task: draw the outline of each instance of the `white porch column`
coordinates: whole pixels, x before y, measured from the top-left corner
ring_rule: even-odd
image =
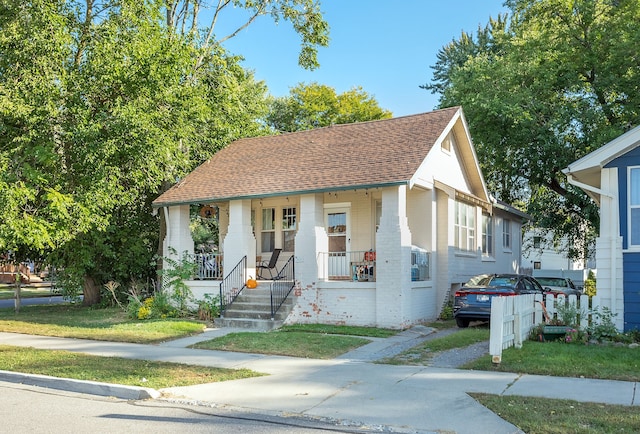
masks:
[[[391,327],[396,328],[408,325],[409,312],[411,300],[409,296],[411,281],[411,233],[408,226],[406,201],[407,197],[407,185],[385,188],[382,192],[382,211],[380,225],[376,235],[376,268],[376,321],[378,327]]]
[[[224,240],[224,248],[223,267],[225,275],[232,271],[233,269],[244,256],[247,255],[247,274],[255,278],[256,240],[252,232],[251,219],[251,200],[246,199],[244,200],[233,200],[229,202],[229,221],[228,230]]]
[[[324,225],[323,198],[322,194],[309,194],[300,196],[300,216],[298,229],[295,238],[295,274],[301,288],[306,288],[315,285],[319,277],[319,271],[324,272],[325,276],[327,272],[326,267],[319,266],[319,261],[326,260],[322,255],[318,256],[318,252],[328,252],[328,239]]]
[[[163,208],[166,225],[166,236],[163,242],[163,256],[175,259],[180,259],[185,251],[189,254],[194,254],[194,243],[190,231],[190,205],[178,205]],[[171,252],[171,249],[175,250],[175,254]]]

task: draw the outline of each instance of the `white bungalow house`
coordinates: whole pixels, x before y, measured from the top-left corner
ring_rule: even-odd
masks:
[[[570,183],[583,189],[600,207],[600,229],[599,236],[596,240],[596,260],[598,267],[596,288],[602,304],[616,314],[615,322],[618,329],[626,331],[640,328],[640,127],[636,127],[573,163],[563,170]]]
[[[189,281],[195,292],[222,293],[224,309],[244,287],[246,276],[255,276],[258,260],[268,260],[275,249],[282,249],[271,286],[278,297],[294,299],[285,322],[342,324],[398,328],[436,318],[452,292],[477,273],[518,272],[521,253],[521,225],[526,215],[489,197],[461,108],[455,107],[427,113],[384,120],[349,124],[272,136],[242,139],[231,143],[154,201],[154,207],[161,208],[166,220],[165,255],[170,256],[172,251],[193,253],[194,247],[189,230],[189,208],[193,203],[218,209],[222,265],[220,278]]]

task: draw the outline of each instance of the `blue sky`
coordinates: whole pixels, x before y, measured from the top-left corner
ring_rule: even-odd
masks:
[[[430,81],[438,50],[453,39],[457,39],[463,30],[475,33],[480,23],[483,27],[493,17],[506,11],[502,4],[504,0],[395,0],[321,0],[322,10],[330,28],[330,45],[319,52],[320,67],[313,71],[307,71],[298,66],[299,39],[288,22],[280,22],[277,26],[267,17],[262,17],[224,45],[228,50],[245,58],[244,67],[253,70],[257,79],[265,81],[273,96],[287,96],[290,88],[301,82],[327,84],[341,93],[358,85],[375,97],[382,107],[392,111],[395,117],[430,111],[437,105],[437,96],[418,87]],[[221,37],[221,21],[217,30]]]

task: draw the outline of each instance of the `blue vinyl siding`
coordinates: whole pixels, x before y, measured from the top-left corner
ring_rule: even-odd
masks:
[[[636,329],[640,329],[640,253],[630,252],[625,252],[623,258],[624,328],[625,331]],[[618,168],[619,209],[620,229],[620,234],[623,240],[623,249],[628,249],[629,245],[628,232],[628,187],[627,183],[629,166],[640,166],[640,148],[635,148],[629,152],[613,160],[604,167],[609,168],[615,167]]]
[[[636,329],[640,329],[640,253],[625,253],[623,256],[624,278],[623,276],[624,298],[624,327],[625,331]]]
[[[620,229],[620,234],[623,239],[623,249],[627,249],[629,245],[628,234],[628,188],[627,181],[628,173],[627,168],[630,166],[640,166],[640,146],[639,148],[635,148],[627,153],[613,160],[604,166],[606,168],[618,168],[619,207]]]

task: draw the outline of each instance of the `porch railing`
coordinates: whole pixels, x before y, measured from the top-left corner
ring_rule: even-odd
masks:
[[[245,255],[227,276],[226,275],[220,284],[220,308],[221,316],[224,316],[224,312],[227,306],[232,303],[246,286],[247,276],[247,258]]]
[[[206,253],[202,254],[196,254],[190,255],[190,259],[197,265],[196,275],[193,277],[202,280],[221,280],[223,276],[223,255],[220,253]]]
[[[292,255],[280,271],[270,286],[271,304],[271,319],[273,320],[277,312],[289,295],[295,285],[295,277],[294,256]]]
[[[376,251],[367,251],[325,252],[318,253],[318,262],[319,278],[323,280],[336,281],[371,282],[376,280]],[[411,281],[425,281],[431,279],[431,253],[423,249],[417,248],[413,248],[411,252]]]
[[[375,256],[375,252],[371,251],[347,251],[343,252],[320,252],[318,256],[318,267],[320,279],[328,280],[355,281],[375,281],[376,272],[375,268],[376,264]]]

